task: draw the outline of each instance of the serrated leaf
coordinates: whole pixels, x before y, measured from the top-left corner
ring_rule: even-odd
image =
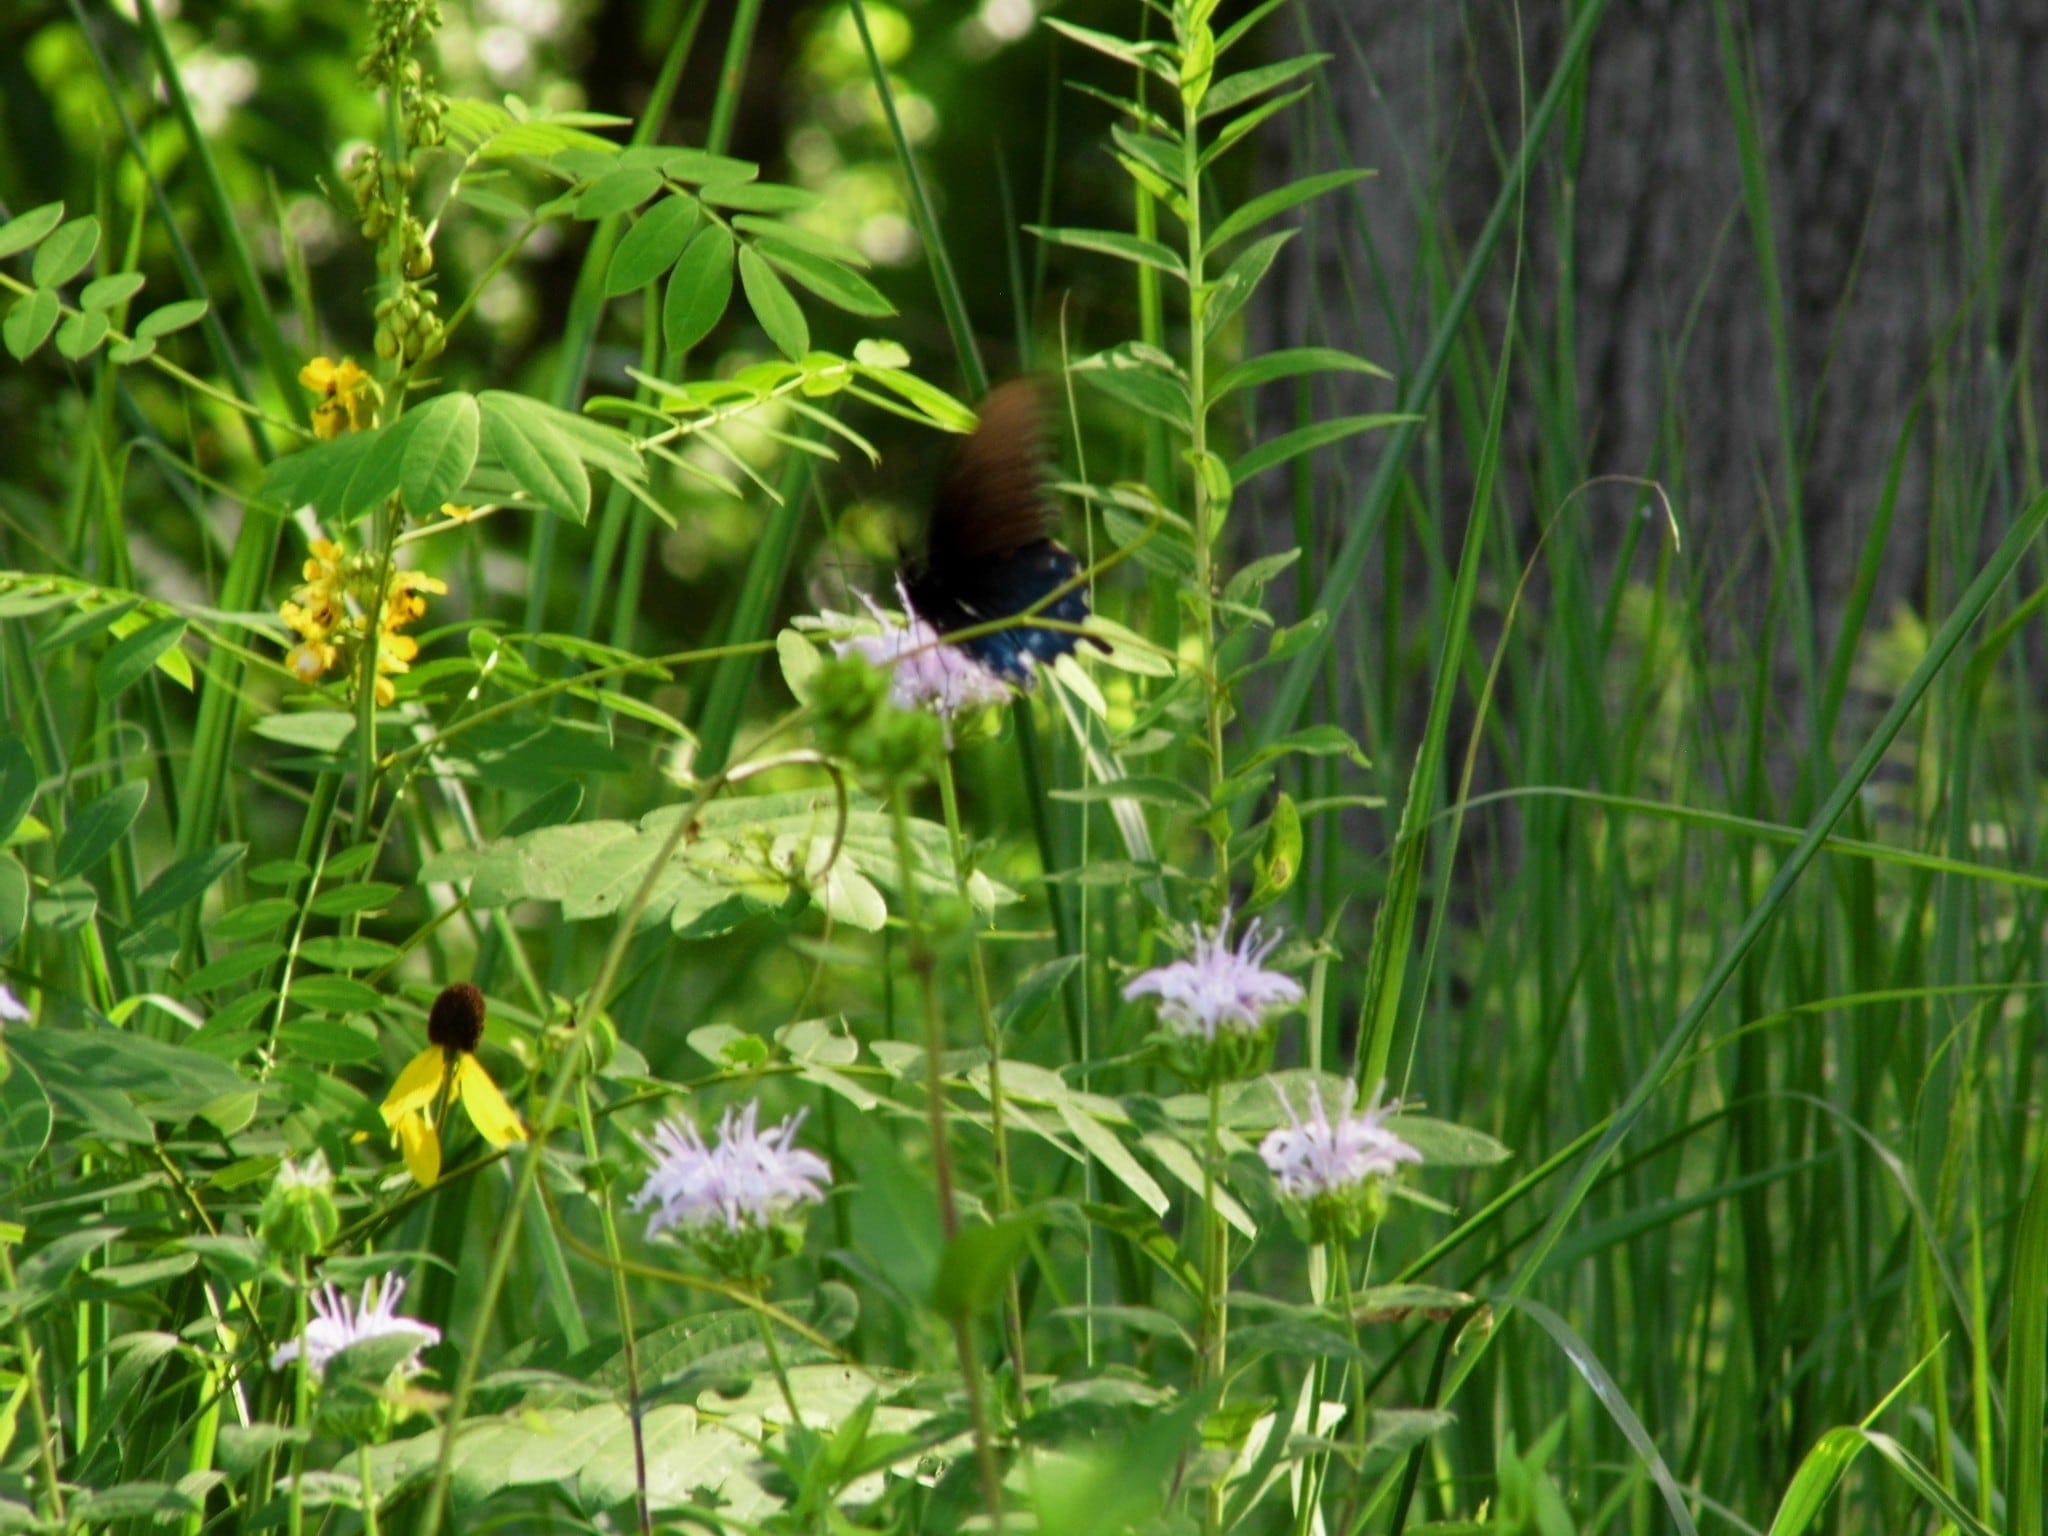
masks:
[[[52,879],[61,882],[95,867],[135,822],[148,796],[148,782],[139,779],[120,784],[90,804],[73,819],[57,845]]]
[[[1235,478],[1240,484],[1301,454],[1365,431],[1399,424],[1416,419],[1397,412],[1336,418],[1317,422],[1271,440],[1240,457],[1233,467]]]
[[[620,241],[607,268],[605,287],[606,296],[616,296],[635,291],[656,279],[677,261],[697,224],[700,214],[698,202],[686,195],[676,194],[660,199],[639,216]]]
[[[136,340],[155,339],[197,323],[207,313],[207,300],[189,299],[167,304],[143,316],[133,330]]]
[[[776,267],[823,300],[851,313],[865,317],[881,317],[896,314],[895,308],[882,293],[864,278],[833,261],[775,240],[763,238],[756,241],[755,249]]]
[[[0,339],[14,358],[24,361],[36,351],[48,337],[59,316],[60,306],[56,293],[48,288],[39,288],[14,300],[4,324],[0,324]]]
[[[400,492],[407,508],[415,517],[430,517],[458,492],[473,470],[480,447],[480,411],[474,396],[457,392],[438,396],[411,410],[400,422],[408,431],[400,456]]]
[[[176,615],[151,622],[113,644],[95,667],[95,690],[102,700],[112,700],[144,677],[164,654],[180,643],[187,629],[187,621]]]
[[[664,338],[669,349],[681,353],[694,346],[717,325],[729,306],[734,282],[732,237],[723,227],[709,222],[692,236],[675,265],[666,288],[663,313]]]
[[[1254,198],[1240,206],[1218,224],[1205,241],[1204,254],[1210,254],[1276,215],[1331,191],[1375,175],[1372,170],[1360,168],[1336,171],[1305,177]]]
[[[39,243],[62,221],[64,205],[59,201],[41,205],[24,213],[0,226],[0,259],[12,256]]]
[[[100,223],[96,216],[86,215],[62,224],[41,243],[32,262],[32,279],[40,287],[54,288],[71,280],[89,264],[97,250],[100,238]]]
[[[750,308],[770,339],[784,355],[794,360],[802,357],[809,349],[809,331],[800,307],[773,268],[752,248],[742,245],[737,253],[740,281]]]
[[[85,310],[110,309],[130,299],[143,288],[145,280],[142,274],[135,272],[122,272],[99,278],[86,285],[79,297],[79,307]]]

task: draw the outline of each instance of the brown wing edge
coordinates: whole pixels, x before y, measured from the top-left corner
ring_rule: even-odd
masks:
[[[1036,377],[1010,379],[990,392],[981,403],[977,428],[955,448],[943,475],[930,520],[925,560],[929,566],[943,568],[974,559],[1007,556],[1038,540],[1052,537],[1058,523],[1058,507],[1047,489],[1048,474],[1042,384]]]

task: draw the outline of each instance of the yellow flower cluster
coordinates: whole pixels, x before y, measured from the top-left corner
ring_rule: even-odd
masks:
[[[338,363],[324,356],[312,359],[299,373],[299,382],[320,397],[312,409],[312,424],[316,437],[329,441],[347,432],[359,431],[370,424],[379,393],[371,375],[347,357]]]
[[[303,568],[304,582],[280,608],[280,617],[301,639],[288,655],[286,665],[300,680],[310,684],[333,670],[353,674],[360,646],[374,639],[376,659],[375,703],[388,707],[397,697],[392,678],[407,671],[419,652],[416,639],[400,631],[426,613],[426,594],[445,594],[446,584],[423,573],[390,569],[387,579],[376,556],[365,552],[349,553],[329,539],[315,539]],[[366,618],[374,606],[378,615],[374,626]]]

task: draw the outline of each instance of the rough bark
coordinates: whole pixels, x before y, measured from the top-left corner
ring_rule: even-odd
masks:
[[[2035,274],[2048,122],[2048,1],[1730,0],[1738,46],[1750,67],[1782,294],[1796,471],[1788,478],[1770,312],[1742,190],[1740,146],[1714,6],[1704,0],[1616,0],[1593,44],[1580,125],[1555,130],[1529,208],[1525,301],[1541,338],[1570,321],[1584,473],[1651,473],[1681,490],[1690,543],[1732,593],[1758,589],[1743,576],[1775,556],[1760,531],[1799,505],[1820,645],[1826,646],[1915,392],[1931,377],[1954,442],[1985,441],[1997,371],[2039,337],[2021,312]],[[1288,147],[1268,175],[1298,174],[1312,162],[1377,165],[1383,175],[1357,203],[1398,313],[1337,297],[1368,284],[1368,256],[1356,222],[1326,218],[1290,251],[1255,320],[1262,345],[1318,337],[1385,360],[1419,344],[1418,217],[1436,220],[1466,250],[1499,186],[1501,164],[1520,136],[1514,12],[1499,4],[1356,5],[1355,0],[1306,0],[1311,45],[1332,53],[1326,135]],[[1878,584],[1876,613],[1920,588],[1934,460],[1945,440],[1924,421],[1907,452],[1901,505]],[[1528,99],[1547,82],[1570,20],[1557,7],[1522,7]],[[1379,446],[1370,437],[1318,471],[1356,485]],[[1498,344],[1509,264],[1502,254],[1484,305],[1487,334]],[[1559,227],[1568,228],[1575,292],[1564,310]]]

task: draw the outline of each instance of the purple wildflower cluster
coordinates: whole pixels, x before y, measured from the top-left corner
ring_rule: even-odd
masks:
[[[737,1237],[775,1227],[798,1206],[822,1199],[832,1174],[824,1159],[795,1145],[794,1138],[803,1118],[800,1112],[764,1132],[757,1129],[758,1103],[749,1103],[742,1109],[727,1109],[719,1125],[717,1146],[709,1146],[694,1123],[678,1118],[660,1122],[649,1137],[639,1139],[654,1165],[630,1206],[635,1212],[653,1206],[646,1229],[650,1238],[673,1228],[692,1238]]]

